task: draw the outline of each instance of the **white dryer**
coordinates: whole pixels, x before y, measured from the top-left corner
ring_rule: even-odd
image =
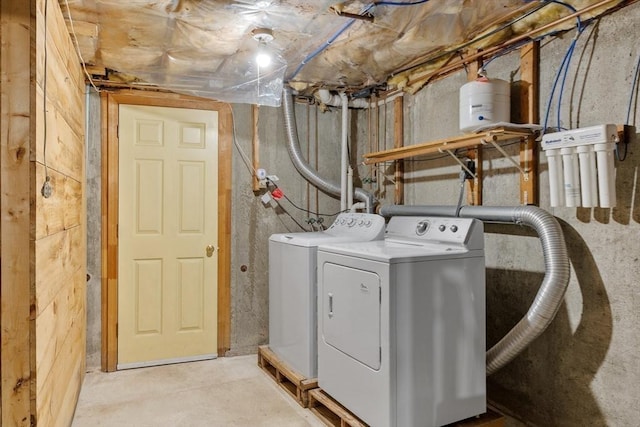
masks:
[[[289,233],[272,235],[269,240],[269,348],[297,372],[308,378],[315,378],[317,374],[317,248],[319,244],[330,243],[379,240],[384,237],[385,221],[380,215],[361,213],[343,213],[338,216],[334,222],[327,230],[320,232]]]
[[[460,218],[411,217],[394,217],[388,223],[385,240],[361,243],[328,244],[318,247],[318,314],[319,318],[318,375],[319,386],[364,421],[374,427],[415,427],[440,426],[486,412],[485,321],[485,269],[483,224],[479,220]]]

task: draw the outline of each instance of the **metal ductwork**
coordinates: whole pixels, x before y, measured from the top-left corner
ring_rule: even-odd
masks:
[[[310,183],[325,193],[335,197],[340,197],[341,191],[341,186],[320,176],[317,171],[312,168],[303,157],[300,147],[297,130],[294,108],[294,100],[291,88],[284,86],[283,107],[287,140],[287,149],[290,157],[295,167],[302,176]],[[367,212],[373,213],[376,201],[373,195],[361,188],[357,188],[354,195],[355,199],[365,203]]]
[[[546,329],[555,316],[562,302],[569,282],[570,272],[569,260],[563,234],[558,221],[547,211],[533,206],[499,207],[465,206],[459,210],[459,217],[474,218],[487,222],[510,223],[529,226],[536,231],[541,242],[545,266],[545,275],[536,297],[525,316],[496,344],[487,353],[487,375],[493,374],[512,360]],[[382,207],[380,213],[386,217],[402,215],[407,216],[429,215],[438,216],[456,216],[456,207],[448,206],[414,206],[394,205]]]

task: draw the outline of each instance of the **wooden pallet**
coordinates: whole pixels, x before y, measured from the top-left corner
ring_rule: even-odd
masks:
[[[309,404],[309,391],[313,389],[317,388],[317,378],[307,378],[292,369],[271,350],[266,345],[258,347],[258,366],[264,370],[267,374],[303,407],[307,408]]]
[[[309,392],[309,408],[322,422],[328,426],[339,427],[369,427],[362,421],[337,402],[322,390],[317,388]]]
[[[317,388],[309,391],[309,408],[325,425],[333,427],[368,427],[368,424],[365,423],[336,401],[320,388]],[[505,423],[505,418],[501,415],[489,409],[487,413],[461,421],[450,424],[444,427],[504,427]]]

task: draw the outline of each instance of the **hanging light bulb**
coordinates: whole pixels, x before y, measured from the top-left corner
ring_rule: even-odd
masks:
[[[255,58],[256,63],[260,68],[264,68],[268,67],[271,63],[271,56],[268,52],[264,51],[258,51],[258,52]]]
[[[255,60],[259,68],[266,68],[271,64],[272,58],[271,54],[268,49],[267,44],[274,39],[273,35],[272,30],[264,28],[258,28],[252,31],[253,38],[260,44],[256,53]]]

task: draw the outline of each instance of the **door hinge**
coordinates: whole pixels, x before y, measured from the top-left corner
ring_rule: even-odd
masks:
[[[119,325],[120,324],[116,323],[115,327],[115,331],[116,339],[119,335]]]

